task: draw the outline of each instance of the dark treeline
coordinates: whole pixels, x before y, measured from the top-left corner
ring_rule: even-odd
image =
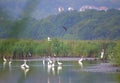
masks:
[[[83,56],[88,57],[100,57],[100,53],[103,48],[105,51],[105,56],[109,56],[107,57],[111,58],[115,55],[117,59],[120,53],[119,52],[120,45],[119,41],[100,40],[69,40],[62,40],[58,39],[54,38],[56,39],[52,39],[52,41],[47,41],[46,39],[40,40],[20,40],[10,39],[0,40],[0,56],[11,57],[17,59],[28,57],[41,57],[45,56],[45,57],[49,56],[60,57],[79,57]],[[56,56],[53,55],[56,54]],[[116,60],[118,61],[120,60]]]
[[[87,10],[83,12],[75,11],[68,11],[60,13],[55,15],[51,15],[43,19],[37,20],[33,18],[28,16],[29,17],[22,16],[24,17],[14,20],[8,16],[4,14],[0,13],[0,21],[0,38],[3,39],[7,38],[30,39],[40,40],[45,38],[45,37],[49,36],[53,38],[59,38],[73,40],[107,40],[105,39],[112,40],[119,40],[120,38],[120,21],[119,23],[120,15],[120,10],[110,9],[107,11],[101,11],[91,10]],[[4,16],[4,20],[3,17],[3,15]]]

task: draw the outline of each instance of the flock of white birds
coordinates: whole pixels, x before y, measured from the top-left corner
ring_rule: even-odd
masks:
[[[61,69],[62,71],[62,67],[63,63],[61,62],[60,61],[58,57],[57,61],[51,59],[50,55],[47,59],[44,58],[42,59],[43,65],[47,65],[46,64],[47,61],[48,72],[50,72],[50,70],[54,71],[55,69],[55,62],[57,62],[57,63],[58,68],[57,66],[58,74]],[[27,61],[28,60],[24,59],[24,63],[21,65],[20,66],[23,71],[24,69],[25,76],[28,71],[29,71],[30,67],[27,63]],[[12,59],[7,60],[4,56],[3,59],[3,68],[8,61],[9,67],[11,67]],[[83,56],[78,60],[78,63],[81,67],[82,69],[83,65],[82,61],[84,60]],[[101,59],[103,59],[104,52],[104,48],[101,53]],[[51,39],[52,38],[48,37],[48,41],[51,41]],[[55,53],[54,56],[56,56]]]
[[[62,69],[63,64],[59,59],[58,57],[56,61],[54,61],[56,60],[52,58],[51,60],[51,57],[45,58],[43,56],[42,63],[44,67],[46,65],[48,69],[49,70],[47,70],[49,74],[52,70],[53,75],[54,73],[55,75],[55,65],[57,68],[57,72],[59,75],[59,73]],[[27,73],[30,69],[30,67],[27,63],[27,61],[25,58],[23,61],[23,64],[20,65],[20,68],[24,71],[25,77]],[[7,60],[4,56],[3,59],[3,63],[4,69],[7,62],[9,64],[9,68],[11,68],[12,60],[12,59]],[[83,57],[82,57],[78,60],[78,64],[79,63],[81,67],[83,67],[82,60],[83,62]]]

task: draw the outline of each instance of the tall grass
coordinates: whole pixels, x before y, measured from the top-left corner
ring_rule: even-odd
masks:
[[[24,58],[29,51],[31,53],[33,57],[36,56],[42,57],[45,56],[54,56],[55,53],[57,55],[55,56],[68,57],[77,57],[81,56],[92,57],[99,57],[100,55],[100,53],[101,49],[105,49],[106,54],[108,54],[112,52],[113,51],[113,47],[117,46],[116,45],[116,42],[112,41],[94,40],[90,41],[86,40],[87,41],[79,40],[62,40],[58,39],[54,38],[56,39],[52,39],[52,41],[42,40],[24,40],[20,39],[22,40],[10,39],[1,39],[0,42],[0,56],[14,57],[12,56],[15,55],[18,57],[22,55]]]
[[[117,65],[120,66],[120,41],[118,41],[117,43],[116,41],[116,45],[112,48],[114,48],[113,52],[111,54],[113,62]]]

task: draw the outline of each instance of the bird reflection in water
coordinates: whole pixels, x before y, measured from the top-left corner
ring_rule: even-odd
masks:
[[[8,64],[10,72],[12,70],[11,65],[12,61],[11,57],[8,61],[4,56],[3,58],[3,71],[5,69],[6,65],[7,62]]]
[[[48,75],[47,83],[53,83],[52,80],[53,82],[52,78],[50,82],[50,77]],[[61,77],[60,76],[56,77],[59,78],[57,80],[58,82],[56,83],[61,83]]]
[[[83,59],[83,55],[78,61],[79,64],[82,69],[83,67],[83,62],[82,64]]]
[[[44,58],[43,56],[42,62],[43,66],[43,70],[45,70],[46,62],[45,56]]]
[[[8,62],[9,66],[9,71],[13,70],[12,69],[11,65],[12,61],[11,57],[9,60],[9,64]]]
[[[6,66],[6,62],[3,62],[3,70],[4,70]]]
[[[49,76],[47,82],[47,83],[51,83],[50,82]]]
[[[59,74],[62,69],[62,66],[58,66],[57,69],[57,74]]]
[[[55,67],[51,65],[48,65],[48,70],[47,70],[49,74],[51,71],[54,76],[55,74]]]
[[[7,61],[7,60],[3,55],[3,71],[5,69]]]
[[[51,60],[50,56],[48,59],[48,66],[47,64],[48,69],[48,73],[52,72],[55,76],[55,61],[53,60]]]
[[[27,65],[27,60],[24,60],[24,62],[21,66],[21,68],[24,72],[25,78],[29,70],[29,65]]]
[[[61,77],[59,75],[58,82],[59,83],[61,83]]]
[[[24,73],[25,78],[26,77],[29,70],[30,69],[22,69]]]

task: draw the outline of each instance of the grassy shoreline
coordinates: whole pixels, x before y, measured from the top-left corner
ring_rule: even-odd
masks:
[[[119,50],[116,49],[119,49],[120,41],[118,40],[119,41],[102,40],[63,40],[55,38],[51,40],[53,41],[49,41],[49,43],[46,39],[40,40],[30,40],[14,39],[1,39],[0,42],[0,56],[3,57],[3,56],[7,57],[11,57],[16,59],[20,59],[28,57],[45,57],[49,56],[54,57],[82,57],[80,56],[89,57],[100,57],[100,53],[103,48],[105,51],[105,56],[107,56],[109,58],[114,60],[115,62],[118,57],[120,61],[119,54]],[[116,56],[114,59],[113,56]]]

